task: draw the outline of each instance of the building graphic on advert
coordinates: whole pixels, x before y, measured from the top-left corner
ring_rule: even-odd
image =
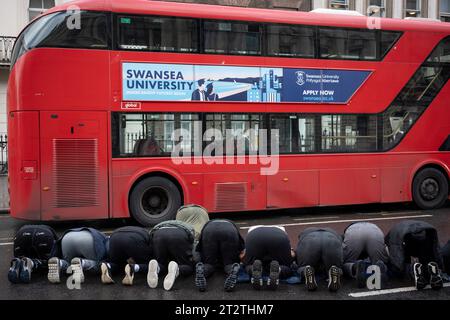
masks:
[[[279,78],[275,79],[275,75],[273,70],[270,70],[262,76],[259,83],[254,83],[252,87],[248,92],[247,99],[248,102],[281,102],[281,94],[282,84]]]

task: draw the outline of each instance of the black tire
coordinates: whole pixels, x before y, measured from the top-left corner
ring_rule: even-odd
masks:
[[[440,208],[444,206],[449,195],[448,184],[447,177],[439,170],[432,168],[425,168],[416,175],[413,182],[413,200],[421,209],[428,210]]]
[[[129,206],[132,217],[139,223],[146,227],[151,227],[161,222],[174,219],[177,211],[181,205],[181,195],[176,185],[168,179],[161,177],[150,177],[142,180],[132,190],[129,201]]]

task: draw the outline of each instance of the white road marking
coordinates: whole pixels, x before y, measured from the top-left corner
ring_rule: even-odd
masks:
[[[0,243],[0,247],[1,246],[13,245],[15,243],[11,242],[6,242],[4,243]]]
[[[326,217],[318,217],[302,218],[298,218],[292,219],[295,221],[301,221],[316,220],[333,219],[337,219],[341,217],[338,216],[330,216]]]
[[[296,226],[308,225],[329,224],[345,223],[358,222],[375,221],[396,220],[404,219],[419,218],[430,218],[434,216],[432,215],[416,215],[412,216],[406,216],[390,217],[376,218],[358,219],[336,220],[313,222],[296,223],[286,224],[277,224],[275,225],[285,227]],[[241,227],[241,229],[249,229],[252,227]]]
[[[412,211],[408,212],[382,212],[381,215],[384,216],[394,216],[398,215],[413,214],[419,214],[422,212],[420,211]]]
[[[354,293],[350,293],[349,296],[354,298],[371,297],[375,296],[391,294],[418,291],[415,287],[403,287],[405,288],[400,288],[390,289],[375,291],[362,292]],[[450,283],[446,283],[445,282],[444,287],[450,287]],[[426,286],[425,290],[431,289],[431,286]]]

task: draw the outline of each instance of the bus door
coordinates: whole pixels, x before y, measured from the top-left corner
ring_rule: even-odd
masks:
[[[107,112],[100,112],[45,111],[40,113],[42,179],[41,184],[41,207],[43,220],[64,220],[97,219],[108,218],[108,194],[107,119]]]

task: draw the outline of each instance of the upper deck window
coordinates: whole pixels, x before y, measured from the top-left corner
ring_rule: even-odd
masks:
[[[450,37],[447,37],[447,38],[443,40],[433,52],[428,59],[428,62],[433,62],[450,63]]]
[[[94,49],[110,49],[110,14],[102,12],[86,11],[79,11],[77,19],[68,19],[73,17],[72,12],[56,12],[39,18],[29,25],[21,34],[16,41],[13,52],[11,62],[11,67],[22,54],[34,48],[43,47],[75,48]],[[77,20],[80,23],[72,23]]]
[[[314,58],[315,54],[315,33],[313,27],[290,25],[267,25],[267,32],[268,55],[284,57],[295,57]]]
[[[261,53],[260,25],[256,23],[211,21],[204,21],[204,49],[205,53],[228,54],[251,55],[260,55]]]
[[[340,59],[363,60],[377,60],[377,39],[375,30],[340,29],[338,28],[320,28],[319,31],[320,53],[320,58],[331,59]]]
[[[164,17],[134,16],[124,16],[120,15],[117,20],[118,28],[118,45],[119,49],[129,50],[152,51],[177,52],[189,52],[191,53],[198,52],[198,21],[193,19],[188,19]]]

